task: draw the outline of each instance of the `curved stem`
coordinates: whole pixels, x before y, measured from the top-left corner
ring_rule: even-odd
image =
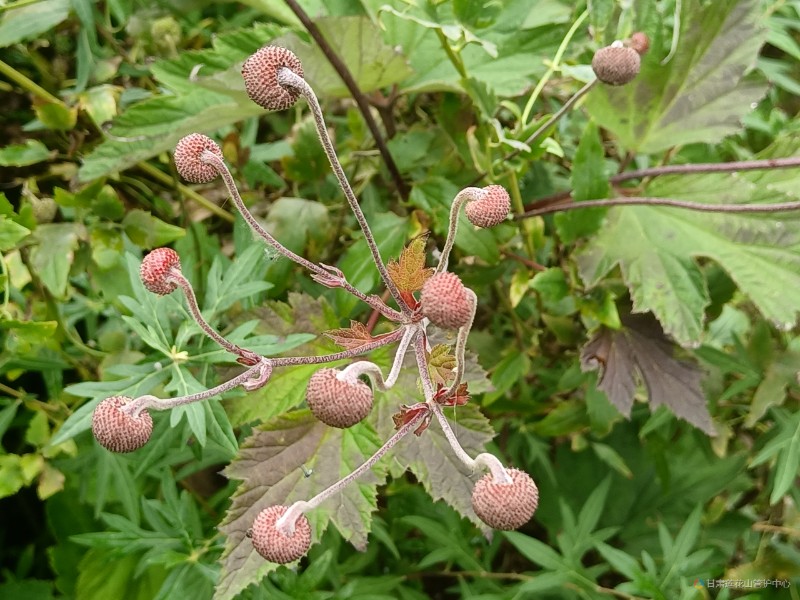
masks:
[[[449,259],[449,255],[453,247],[458,228],[459,213],[463,204],[468,201],[478,200],[484,192],[481,188],[473,187],[468,187],[459,191],[452,203],[449,220],[449,228],[445,244],[441,252],[439,263],[436,268],[435,273],[440,273],[447,269]]]
[[[227,351],[237,355],[253,364],[261,359],[260,355],[252,351],[244,349],[226,339],[213,329],[203,317],[198,305],[191,283],[185,278],[181,272],[172,267],[168,276],[168,280],[172,281],[178,285],[184,293],[190,313],[195,321],[206,335]]]
[[[270,360],[275,367],[291,366],[315,364],[320,364],[345,359],[352,358],[366,353],[399,340],[404,336],[405,332],[403,328],[401,328],[385,335],[374,341],[356,348],[322,356],[284,357],[271,358]]]
[[[477,296],[470,288],[464,288],[471,303],[471,313],[469,321],[459,329],[456,342],[455,349],[456,365],[457,363],[455,378],[445,394],[437,399],[437,403],[442,403],[454,395],[463,378],[465,366],[465,360],[466,342],[473,324],[477,306]]]
[[[396,382],[399,376],[402,366],[404,357],[413,338],[418,332],[417,327],[407,326],[404,332],[397,349],[391,370],[387,378],[384,381],[381,370],[375,363],[367,361],[354,362],[337,375],[337,379],[353,383],[362,375],[368,375],[375,386],[381,391],[386,391],[392,387]]]
[[[494,481],[498,483],[510,484],[513,481],[500,461],[493,455],[489,453],[481,453],[474,460],[469,456],[458,441],[447,419],[438,403],[432,402],[430,406],[442,428],[444,434],[451,446],[456,456],[472,474],[479,468],[483,467],[492,473]]]
[[[141,411],[147,409],[166,410],[212,397],[226,392],[240,385],[249,390],[254,388],[250,383],[258,383],[255,387],[259,387],[267,381],[272,370],[271,362],[267,359],[263,359],[260,363],[250,368],[232,379],[212,388],[197,393],[170,399],[160,399],[151,395],[140,396],[119,409],[135,417],[139,415]]]
[[[362,230],[376,266],[384,283],[403,312],[406,316],[412,312],[405,302],[396,286],[390,277],[369,226],[341,165],[331,140],[328,134],[320,104],[311,86],[303,79],[287,68],[281,68],[278,72],[277,79],[279,84],[289,86],[298,90],[306,99],[312,112],[320,141],[341,188]]]
[[[392,448],[413,429],[426,413],[420,412],[410,421],[404,425],[389,438],[370,458],[352,472],[346,476],[307,501],[299,501],[292,504],[289,508],[276,522],[276,528],[282,531],[287,535],[293,535],[296,521],[303,514],[317,507],[330,497],[339,492],[371,468]]]
[[[219,156],[207,150],[202,153],[201,159],[215,168],[220,175],[236,207],[250,228],[281,255],[304,267],[316,275],[315,280],[329,287],[341,287],[380,312],[390,320],[397,321],[402,319],[401,315],[387,306],[376,296],[367,296],[348,283],[340,270],[330,267],[326,268],[311,262],[288,249],[279,242],[261,226],[243,202],[232,176],[223,159]]]
[[[413,341],[415,356],[422,386],[426,402],[430,402],[433,398],[435,391],[434,386],[431,380],[428,365],[426,353],[427,340],[424,331],[421,331]]]
[[[778,203],[760,204],[708,204],[690,201],[685,201],[668,198],[648,197],[626,197],[619,198],[578,202],[561,203],[527,211],[513,218],[517,220],[547,214],[590,208],[637,205],[642,206],[664,206],[704,212],[719,213],[762,213],[787,212],[800,209],[800,201],[791,201]]]

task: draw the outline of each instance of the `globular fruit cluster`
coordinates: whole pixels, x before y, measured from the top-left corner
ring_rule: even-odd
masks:
[[[511,468],[506,470],[512,480],[512,484],[496,482],[491,474],[484,475],[475,485],[472,495],[472,506],[477,516],[490,527],[501,530],[513,530],[519,528],[530,520],[537,509],[539,496],[538,489],[532,478],[526,473],[518,469]]]
[[[468,324],[472,317],[472,310],[466,289],[458,276],[446,271],[434,275],[427,280],[421,289],[420,302],[421,312],[426,317],[436,326],[447,329],[457,329]]]
[[[338,369],[324,368],[315,373],[309,381],[306,393],[307,403],[314,416],[327,425],[338,428],[348,428],[363,420],[370,413],[373,403],[373,393],[369,385],[359,380],[351,382],[342,380],[338,376],[342,373]]]
[[[112,396],[100,402],[95,409],[92,416],[92,431],[94,436],[100,444],[109,450],[120,453],[132,452],[144,446],[150,438],[153,428],[152,416],[145,410],[135,417],[119,409],[133,400],[129,397],[121,396]]]
[[[474,225],[484,228],[490,228],[495,226],[504,221],[510,212],[511,207],[509,194],[501,185],[490,185],[483,188],[483,195],[478,199],[467,203],[465,210],[468,220]]]
[[[278,82],[278,71],[282,68],[287,68],[301,78],[304,76],[302,65],[296,55],[287,49],[275,46],[267,46],[260,49],[248,58],[243,65],[242,74],[248,96],[258,105],[268,110],[284,110],[290,108],[298,99],[300,92],[294,88],[282,85]]]
[[[177,171],[185,180],[194,183],[208,183],[215,180],[219,175],[217,169],[202,158],[204,152],[210,152],[222,158],[222,151],[218,144],[204,134],[194,133],[184,137],[177,143],[174,154],[174,159]]]
[[[252,542],[255,549],[262,557],[274,563],[285,564],[297,560],[306,554],[311,544],[311,528],[308,519],[302,514],[295,523],[292,535],[288,535],[276,527],[276,522],[289,508],[281,505],[274,505],[263,510],[259,513],[254,521],[252,529]]]
[[[162,247],[154,250],[144,257],[140,269],[140,277],[143,284],[150,292],[160,295],[166,295],[177,289],[177,284],[169,278],[170,272],[174,270],[180,273],[181,269],[179,254],[170,248]]]

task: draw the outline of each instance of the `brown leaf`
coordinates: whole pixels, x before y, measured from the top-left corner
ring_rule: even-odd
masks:
[[[623,329],[619,330],[601,329],[581,350],[581,366],[584,371],[599,370],[600,374],[598,386],[623,415],[630,419],[638,378],[642,380],[647,390],[652,410],[664,404],[675,414],[711,436],[716,435],[701,386],[702,372],[695,362],[674,357],[676,346],[667,339],[655,318],[648,315],[622,315]]]
[[[373,337],[370,333],[365,325],[356,321],[352,321],[349,328],[336,329],[325,332],[323,334],[338,345],[348,349],[355,349],[379,339],[385,335]]]
[[[411,293],[421,289],[426,280],[433,274],[434,268],[425,268],[425,248],[427,236],[423,235],[412,240],[403,250],[399,259],[390,261],[387,265],[387,269],[392,280],[400,291]]]

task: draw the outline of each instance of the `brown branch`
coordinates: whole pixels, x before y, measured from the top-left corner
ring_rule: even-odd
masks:
[[[692,210],[701,212],[724,213],[765,213],[794,211],[800,209],[800,201],[764,204],[710,204],[666,198],[650,197],[626,197],[620,198],[556,204],[527,211],[514,217],[515,221],[531,217],[554,213],[581,209],[630,205],[651,206],[664,206]]]
[[[370,111],[369,102],[358,86],[348,68],[326,40],[317,26],[295,0],[285,0],[286,4],[298,18],[322,51],[349,91],[356,103],[366,123],[372,134],[379,151],[388,169],[396,187],[403,200],[407,200],[409,195],[409,188],[403,179],[393,158]]]
[[[800,167],[800,157],[740,161],[723,163],[700,163],[680,165],[668,165],[624,172],[613,176],[609,178],[609,183],[616,184],[629,180],[673,174],[690,174],[731,172]],[[524,208],[528,211],[552,205],[571,196],[572,190],[566,190],[538,199]]]

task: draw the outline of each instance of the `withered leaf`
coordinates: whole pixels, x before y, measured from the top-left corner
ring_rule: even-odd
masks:
[[[426,280],[433,274],[434,268],[425,268],[425,248],[427,236],[419,236],[411,241],[403,250],[398,260],[392,259],[387,265],[387,269],[392,280],[400,291],[410,293],[421,289]]]
[[[360,322],[351,320],[351,324],[349,328],[343,328],[331,330],[323,333],[324,335],[340,346],[346,349],[356,349],[379,339],[383,336],[372,336],[366,326]]]
[[[702,371],[694,362],[674,357],[676,346],[667,339],[661,327],[652,315],[628,315],[622,316],[623,328],[618,331],[603,328],[581,350],[581,366],[584,371],[599,370],[600,374],[598,386],[623,415],[630,418],[638,378],[642,380],[648,392],[648,399],[652,409],[665,405],[675,414],[711,436],[716,435],[701,387]]]

